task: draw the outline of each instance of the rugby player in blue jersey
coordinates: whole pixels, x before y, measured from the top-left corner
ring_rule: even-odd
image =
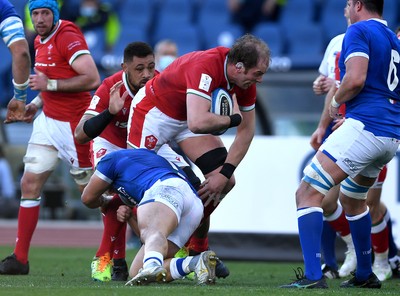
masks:
[[[184,258],[173,258],[175,254],[188,240],[199,224],[203,216],[203,205],[195,190],[190,184],[182,170],[154,152],[146,149],[127,149],[113,152],[104,156],[98,164],[94,173],[81,196],[83,203],[90,208],[95,208],[103,206],[107,203],[107,198],[102,194],[109,190],[115,191],[127,206],[132,207],[138,205],[137,212],[137,221],[141,240],[143,244],[133,261],[130,271],[131,280],[126,285],[142,285],[153,282],[164,282],[182,278],[191,272],[195,272],[198,284],[211,284],[215,282],[215,269],[217,257],[213,251],[206,251],[196,256],[191,256]]]
[[[346,32],[339,61],[341,84],[331,102],[329,113],[332,118],[337,119],[342,117],[338,109],[342,104],[346,104],[346,119],[342,126],[332,133],[321,146],[309,165],[304,169],[304,177],[296,193],[297,212],[299,233],[305,266],[305,273],[298,269],[298,280],[281,288],[328,288],[320,267],[321,253],[321,237],[323,221],[321,203],[326,193],[336,184],[340,184],[340,200],[349,223],[357,258],[357,266],[355,274],[348,280],[342,283],[341,287],[381,288],[381,283],[372,271],[371,252],[371,218],[365,201],[367,196],[368,189],[372,186],[384,165],[392,159],[398,149],[400,136],[400,44],[395,34],[387,27],[387,23],[382,19],[384,0],[347,0],[351,25]]]

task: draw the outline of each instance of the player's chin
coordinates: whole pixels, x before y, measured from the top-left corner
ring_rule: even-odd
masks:
[[[248,89],[251,85],[255,84],[252,82],[245,82],[247,83],[243,83],[242,88],[243,89]]]

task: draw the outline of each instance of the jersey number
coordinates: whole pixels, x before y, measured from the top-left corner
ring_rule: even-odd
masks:
[[[388,86],[391,92],[392,91],[397,87],[397,86],[399,82],[399,79],[397,75],[397,68],[395,63],[399,64],[400,62],[400,56],[398,52],[392,49],[391,54],[391,58],[388,76],[387,81]]]

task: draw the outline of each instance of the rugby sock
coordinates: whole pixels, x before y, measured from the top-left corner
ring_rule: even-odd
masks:
[[[103,214],[103,221],[104,227],[103,234],[100,246],[96,253],[96,257],[104,256],[107,252],[112,255],[114,259],[114,250],[115,242],[119,236],[123,227],[125,223],[122,223],[117,220],[117,210],[119,206],[123,204],[118,195],[114,195],[113,199],[109,203]],[[125,249],[125,246],[122,248]]]
[[[172,258],[170,262],[170,274],[173,279],[181,279],[185,277],[188,273],[187,273],[184,271],[182,266],[184,261],[187,258]]]
[[[312,280],[318,280],[322,278],[321,263],[321,240],[323,224],[323,212],[322,208],[318,207],[310,207],[308,208],[301,208],[297,210],[298,224],[300,240],[301,245],[304,259],[305,269],[305,275],[307,279]]]
[[[345,236],[349,234],[350,234],[350,229],[349,224],[345,216],[345,214],[341,205],[339,203],[338,206],[335,212],[331,215],[327,217],[325,217],[326,219],[334,230],[339,233],[340,236]]]
[[[387,251],[388,251],[389,245],[388,232],[388,228],[385,220],[383,219],[376,224],[372,225],[371,232],[371,236],[372,246],[375,253],[383,253]]]
[[[372,272],[371,245],[371,218],[369,212],[368,207],[367,210],[359,215],[351,216],[345,216],[349,222],[354,245],[356,253],[357,261],[356,277],[359,281],[363,281],[368,279]]]
[[[397,256],[398,250],[397,246],[394,240],[392,229],[392,223],[390,215],[390,213],[387,209],[384,216],[384,219],[386,222],[388,230],[389,246],[389,255],[388,253],[389,258],[393,258],[393,257]]]
[[[325,264],[330,267],[336,270],[338,269],[335,250],[336,233],[334,230],[327,221],[323,221],[323,228],[321,242],[322,250]]]
[[[208,244],[208,237],[199,238],[192,236],[189,241],[188,247],[190,256],[191,255],[196,255],[204,251],[208,250],[209,245]]]
[[[162,266],[163,264],[164,259],[162,254],[158,252],[154,251],[149,251],[144,254],[143,263],[143,268],[145,269],[150,266],[158,265]]]
[[[40,204],[41,196],[36,199],[26,199],[23,197],[21,197],[18,219],[18,226],[16,242],[14,253],[19,261],[24,264],[26,264],[28,260],[28,256],[31,240],[39,219]]]
[[[113,254],[113,258],[116,259],[125,259],[126,255],[126,235],[127,223],[123,223],[119,231],[119,233],[116,240],[115,241]]]

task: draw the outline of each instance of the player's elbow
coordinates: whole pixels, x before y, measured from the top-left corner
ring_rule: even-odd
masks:
[[[75,130],[74,133],[74,137],[75,141],[79,144],[84,144],[90,141],[91,139],[87,136],[83,130],[82,126],[80,123]]]
[[[196,134],[205,133],[204,131],[204,127],[201,121],[196,119],[188,119],[187,124],[188,122],[188,127],[190,131]]]
[[[98,72],[95,78],[94,76],[92,79],[91,86],[91,90],[97,89],[100,86],[101,82],[100,75],[99,77]]]
[[[81,196],[81,200],[84,205],[89,208],[97,208],[97,203],[94,201],[92,196],[90,195],[84,190]]]

